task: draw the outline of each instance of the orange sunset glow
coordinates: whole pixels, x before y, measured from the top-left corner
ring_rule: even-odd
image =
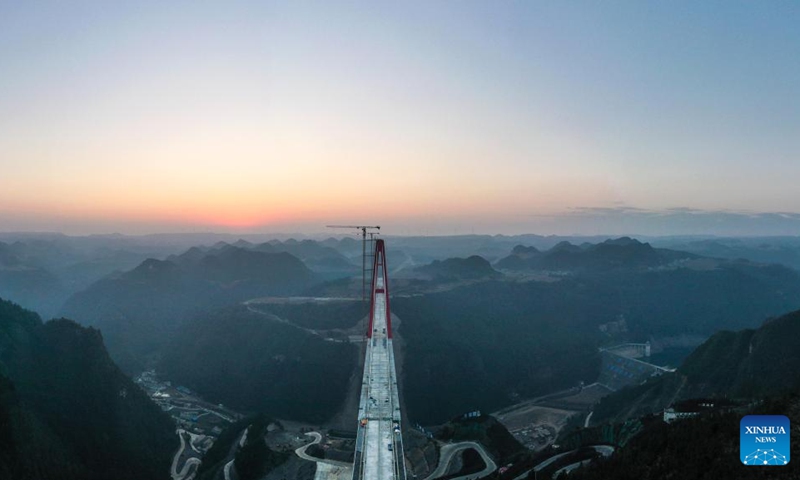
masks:
[[[634,212],[653,218],[674,212],[735,213],[743,223],[753,215],[800,212],[800,201],[794,181],[800,174],[796,136],[800,69],[781,59],[799,43],[794,28],[777,15],[769,35],[748,44],[712,15],[691,18],[708,24],[689,35],[676,35],[656,20],[675,12],[630,11],[651,34],[641,38],[610,8],[563,9],[522,4],[498,9],[475,5],[454,18],[447,4],[383,9],[345,9],[326,5],[264,5],[244,14],[238,7],[222,14],[211,9],[166,9],[155,15],[155,7],[107,6],[87,16],[60,6],[56,16],[9,5],[0,14],[2,44],[15,46],[0,52],[0,100],[1,224],[4,231],[61,229],[71,233],[141,233],[191,229],[318,232],[329,222],[380,221],[396,231],[445,234],[459,231],[569,233],[596,231],[604,223],[617,232],[652,231]],[[731,52],[750,52],[736,65],[751,64],[764,73],[757,78],[729,75]],[[703,49],[705,32],[713,32],[729,48],[722,52]]]

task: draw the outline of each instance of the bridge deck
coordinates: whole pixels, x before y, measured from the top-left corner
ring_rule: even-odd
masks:
[[[390,326],[387,325],[388,311],[384,278],[376,271],[373,286],[372,331],[367,343],[366,354],[359,411],[359,424],[353,480],[367,479],[372,480],[405,479],[405,471],[402,442],[400,431],[400,408]]]

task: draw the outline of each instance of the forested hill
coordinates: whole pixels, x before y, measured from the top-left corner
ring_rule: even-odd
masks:
[[[239,305],[204,314],[183,326],[165,352],[159,367],[166,377],[189,387],[211,401],[222,403],[243,411],[260,411],[279,418],[316,422],[323,422],[338,412],[344,400],[349,379],[354,373],[358,364],[358,347],[343,340],[332,341],[309,330],[283,321],[270,313],[265,313]],[[285,308],[276,311],[291,315]]]
[[[796,439],[800,432],[800,396],[788,395],[769,399],[751,408],[710,413],[668,424],[660,421],[645,422],[643,430],[608,460],[600,460],[560,478],[566,480],[658,480],[671,478],[678,479],[800,479],[800,463],[794,460],[800,457],[800,442],[792,441],[791,450],[792,461],[786,466],[764,467],[745,466],[740,462],[739,441],[740,420],[746,414],[767,415],[779,414],[788,416],[791,423],[791,436]]]
[[[195,248],[171,260],[148,259],[132,270],[97,282],[84,291],[72,296],[65,305],[62,314],[78,321],[101,329],[111,354],[124,370],[131,372],[141,370],[149,357],[158,353],[182,322],[193,315],[260,296],[296,294],[313,283],[316,277],[299,259],[288,253],[266,253],[227,245],[208,253]]]
[[[625,388],[603,399],[595,410],[594,419],[599,422],[606,421],[622,421],[666,408],[675,400],[704,397],[723,397],[748,400],[800,391],[800,351],[797,347],[797,340],[800,336],[800,310],[766,321],[760,328],[735,331],[721,331],[715,334],[691,353],[676,372],[651,379],[642,385]]]
[[[497,262],[496,266],[501,269],[516,270],[532,269],[537,270],[592,271],[605,271],[618,269],[649,268],[665,265],[678,260],[688,260],[698,257],[694,254],[665,249],[656,249],[649,244],[628,237],[614,238],[597,244],[585,243],[581,245],[575,245],[567,241],[562,241],[546,251],[540,251],[534,247],[516,246],[510,255]]]
[[[415,269],[416,273],[431,277],[435,279],[447,280],[474,279],[498,277],[502,275],[491,267],[490,263],[482,257],[475,255],[466,258],[450,258],[442,261],[436,260],[429,264]]]
[[[599,327],[624,317],[626,331],[621,341],[685,335],[709,336],[722,329],[754,328],[766,318],[800,308],[800,275],[784,267],[744,263],[723,263],[712,269],[680,267],[568,275],[547,281],[512,282],[491,280],[455,288],[448,291],[392,298],[392,309],[403,320],[398,330],[405,341],[404,397],[410,415],[421,422],[437,423],[472,409],[491,410],[512,403],[515,397],[533,397],[598,379],[600,361],[596,349],[611,339]]]
[[[645,421],[643,430],[608,460],[597,462],[570,475],[570,479],[590,480],[611,478],[644,480],[667,478],[800,478],[800,465],[791,461],[787,467],[755,468],[742,465],[739,459],[739,421],[746,414],[787,415],[791,421],[793,438],[800,434],[800,352],[797,348],[797,340],[800,336],[800,310],[767,321],[759,328],[734,332],[724,331],[714,335],[692,353],[676,373],[653,379],[644,385],[623,390],[604,399],[594,412],[596,417],[609,418],[608,410],[646,413],[645,406],[651,411],[667,407],[675,398],[724,397],[730,406],[730,400],[742,407],[707,412],[697,417],[666,424],[660,421]],[[793,441],[792,456],[800,456],[800,447]],[[617,415],[615,420],[624,420],[623,416]]]
[[[761,327],[755,330],[748,329],[736,332],[719,332],[699,347],[689,356],[681,367],[680,372],[686,375],[699,393],[720,394],[749,397],[780,393],[787,390],[797,390],[800,386],[800,350],[797,343],[800,338],[800,311],[796,311],[777,318],[769,320]]]
[[[43,323],[37,314],[0,299],[0,478],[73,479],[168,479],[172,452],[178,447],[173,422],[127,377],[110,360],[99,332],[90,328],[84,328],[69,320],[55,320]]]

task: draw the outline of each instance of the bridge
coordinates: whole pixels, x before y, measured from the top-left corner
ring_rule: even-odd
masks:
[[[651,376],[674,371],[674,369],[653,364],[648,361],[651,353],[651,344],[647,342],[642,344],[636,343],[628,343],[600,349],[601,357],[601,370],[598,383],[614,391],[618,390],[626,386],[639,384]]]
[[[645,343],[628,343],[600,349],[601,352],[606,351],[622,356],[635,359],[648,358],[651,356],[651,345],[649,341]]]
[[[367,336],[364,370],[358,416],[358,429],[354,461],[353,480],[406,480],[406,475],[401,430],[401,414],[392,340],[391,317],[389,299],[389,290],[384,241],[378,238],[375,245],[374,265],[371,289],[371,306],[366,338]]]

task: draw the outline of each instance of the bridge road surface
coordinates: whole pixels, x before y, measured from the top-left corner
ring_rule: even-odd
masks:
[[[370,319],[367,334],[367,343],[358,416],[359,422],[354,463],[353,480],[406,480],[406,476],[401,431],[401,415],[393,350],[388,291],[388,283],[383,240],[379,239],[376,243],[372,287],[372,301]]]

